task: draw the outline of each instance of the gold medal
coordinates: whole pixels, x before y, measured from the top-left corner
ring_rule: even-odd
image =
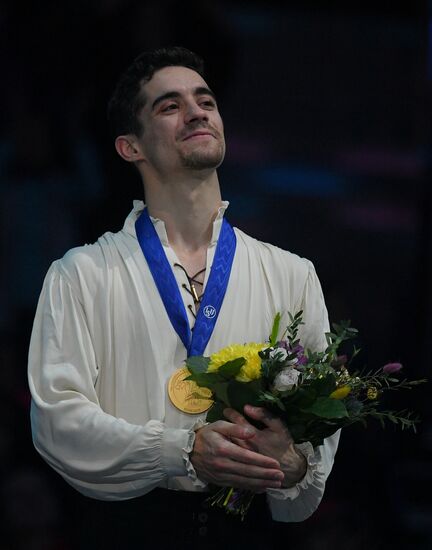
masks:
[[[186,366],[175,371],[170,378],[168,384],[168,392],[170,399],[174,406],[183,412],[190,414],[199,414],[204,412],[209,409],[213,402],[211,398],[212,394],[208,388],[200,387],[193,381],[185,380],[190,374]]]

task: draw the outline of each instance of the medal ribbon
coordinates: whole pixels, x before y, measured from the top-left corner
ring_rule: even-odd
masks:
[[[224,217],[210,273],[202,300],[198,312],[193,330],[191,331],[188,318],[176,279],[159,238],[146,208],[135,222],[135,227],[138,240],[172,325],[186,348],[188,356],[197,355],[202,355],[211,336],[219,314],[227,288],[236,249],[236,237],[233,229]]]

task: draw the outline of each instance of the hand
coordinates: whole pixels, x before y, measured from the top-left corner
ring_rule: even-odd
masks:
[[[292,487],[303,478],[307,470],[307,465],[305,457],[295,449],[293,439],[288,429],[281,419],[272,414],[264,408],[247,405],[243,408],[246,415],[253,419],[262,422],[266,427],[260,430],[251,425],[244,416],[233,409],[228,408],[223,411],[226,418],[238,426],[254,431],[254,435],[236,442],[244,448],[276,459],[279,463],[284,476],[282,487]]]
[[[205,426],[197,431],[193,448],[190,459],[200,480],[218,485],[246,489],[257,493],[264,492],[269,488],[280,488],[284,475],[277,460],[242,447],[232,440],[243,441],[255,436],[255,429],[253,429],[221,420]]]

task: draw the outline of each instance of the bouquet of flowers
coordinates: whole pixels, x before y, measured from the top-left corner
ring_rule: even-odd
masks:
[[[358,332],[348,321],[333,325],[333,332],[326,333],[327,347],[323,352],[314,352],[301,346],[297,336],[299,327],[303,323],[301,311],[294,315],[289,314],[290,323],[278,341],[281,315],[276,314],[268,343],[233,344],[208,357],[200,356],[190,356],[185,363],[191,375],[186,379],[194,381],[198,386],[211,389],[213,403],[207,414],[208,422],[224,419],[223,410],[230,407],[242,413],[246,404],[265,407],[284,421],[296,444],[309,441],[315,447],[323,444],[323,439],[330,436],[339,429],[358,422],[366,425],[367,418],[376,418],[384,427],[386,419],[404,429],[409,428],[414,430],[418,419],[406,410],[401,411],[381,410],[380,403],[383,393],[390,390],[409,389],[427,380],[410,380],[397,378],[403,366],[399,363],[390,363],[375,371],[362,372],[349,370],[349,365],[359,350],[355,348],[350,361],[347,356],[338,354],[342,343],[356,337]],[[227,511],[244,517],[253,497],[253,493],[243,490],[222,488],[209,499],[210,504],[223,507]]]

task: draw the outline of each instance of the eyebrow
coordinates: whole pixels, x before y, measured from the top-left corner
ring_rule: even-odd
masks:
[[[175,91],[169,91],[157,97],[154,101],[151,108],[152,112],[158,104],[167,99],[177,99],[182,96],[179,92]],[[216,97],[214,93],[207,87],[198,87],[193,90],[193,96],[204,95],[208,95],[212,97],[216,102]]]

